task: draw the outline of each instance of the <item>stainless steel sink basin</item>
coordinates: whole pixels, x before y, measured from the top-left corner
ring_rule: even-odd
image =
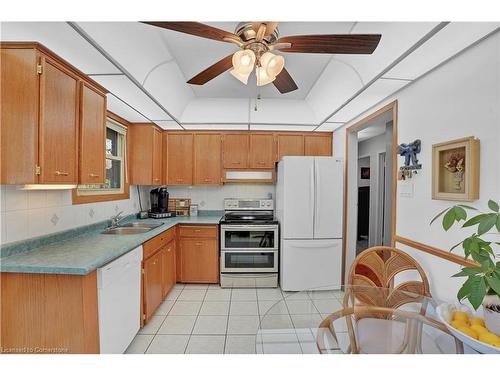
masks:
[[[163,223],[159,223],[141,222],[130,222],[132,223],[128,223],[117,226],[120,227],[125,227],[144,228],[149,228],[153,229],[163,225]]]
[[[162,223],[149,223],[134,222],[125,224],[112,228],[109,228],[102,232],[102,234],[127,235],[138,234],[145,233],[164,224]]]

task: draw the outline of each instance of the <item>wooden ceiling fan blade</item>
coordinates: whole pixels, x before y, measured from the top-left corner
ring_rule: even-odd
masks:
[[[293,79],[285,68],[283,68],[281,72],[277,75],[275,81],[274,79],[273,83],[278,90],[283,94],[296,90],[298,87]]]
[[[372,54],[380,42],[381,34],[332,34],[330,35],[313,35],[287,36],[280,38],[276,43],[289,43],[292,45],[288,48],[279,48],[284,52],[307,53],[347,54]]]
[[[146,21],[142,21],[142,23],[162,28],[176,31],[188,34],[210,39],[220,41],[229,41],[227,39],[241,40],[236,34],[217,28],[202,23],[194,22],[180,22]]]
[[[224,72],[232,68],[232,60],[233,54],[231,54],[222,59],[201,72],[189,80],[187,83],[197,85],[202,85],[206,83]]]

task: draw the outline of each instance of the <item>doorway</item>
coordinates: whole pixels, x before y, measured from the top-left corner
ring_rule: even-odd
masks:
[[[346,158],[345,183],[344,249],[343,270],[344,276],[357,255],[368,248],[375,246],[393,246],[392,239],[395,229],[396,204],[395,206],[397,167],[396,159],[397,141],[397,101],[391,103],[346,129]]]

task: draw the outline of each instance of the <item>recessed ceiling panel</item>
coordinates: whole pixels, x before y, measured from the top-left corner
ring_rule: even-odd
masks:
[[[121,117],[130,122],[148,122],[149,120],[147,119],[128,105],[113,95],[108,93],[107,96],[107,109],[117,115]]]
[[[109,61],[78,34],[65,22],[1,22],[0,27],[0,39],[3,41],[28,41],[40,43],[55,53],[86,74],[107,74],[120,72]]]
[[[171,119],[167,113],[166,113],[159,107],[145,94],[133,83],[125,76],[94,76],[94,79],[106,88],[112,93],[124,101],[148,118],[154,120],[167,120]]]
[[[181,119],[182,124],[183,123],[249,123],[249,100],[240,98],[224,98],[199,98],[190,101],[183,113]]]
[[[500,23],[476,22],[454,22],[449,24],[392,69],[384,75],[385,77],[409,79],[413,80],[435,67],[444,61],[499,27]]]
[[[328,120],[332,122],[348,122],[356,117],[393,93],[408,84],[408,81],[388,80],[379,79],[343,108]]]
[[[260,100],[251,99],[250,112],[250,123],[262,123],[293,124],[302,125],[317,124],[317,120],[314,113],[305,100],[281,99],[268,99],[264,98]]]
[[[343,61],[353,67],[361,77],[365,85],[399,57],[435,27],[439,23],[427,22],[358,22],[351,33],[356,34],[371,34],[376,33],[382,35],[380,42],[373,54],[369,55],[337,55],[337,59]]]

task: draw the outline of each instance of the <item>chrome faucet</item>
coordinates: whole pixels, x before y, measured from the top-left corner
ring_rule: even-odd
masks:
[[[119,222],[123,220],[126,217],[122,217],[121,214],[124,212],[122,211],[121,211],[115,215],[111,217],[111,223],[110,228],[112,228],[117,227]]]

